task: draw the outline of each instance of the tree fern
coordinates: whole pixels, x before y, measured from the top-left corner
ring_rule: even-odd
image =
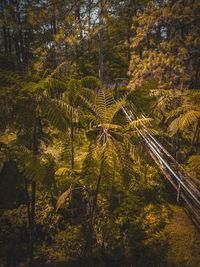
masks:
[[[183,131],[188,128],[191,124],[193,124],[197,123],[200,118],[200,113],[199,111],[191,110],[183,114],[182,114],[177,118],[172,121],[168,128],[168,130],[171,136],[174,136],[177,132],[178,130]]]
[[[30,180],[28,181],[42,182],[46,174],[46,169],[44,165],[42,164],[39,156],[30,155],[25,162],[25,164],[22,168],[22,172],[26,179]]]
[[[197,122],[200,118],[200,111],[192,110],[189,111],[180,117],[180,123],[179,121],[180,129],[183,130],[184,130],[184,129],[189,127],[192,124]]]

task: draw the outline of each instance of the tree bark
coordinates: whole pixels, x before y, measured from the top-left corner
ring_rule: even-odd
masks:
[[[71,167],[73,171],[74,168],[74,130],[73,121],[71,124]]]
[[[35,198],[36,188],[36,184],[34,180],[31,185],[32,189],[31,196],[31,205],[30,222],[30,231],[29,250],[30,262],[30,266],[34,265],[33,264],[34,252],[34,236],[35,220]]]
[[[8,45],[7,34],[7,30],[5,25],[3,23],[2,29],[3,33],[4,45],[4,49],[6,56],[8,53]],[[1,2],[1,7],[2,15],[4,13],[4,9],[3,2]]]
[[[90,38],[91,30],[91,0],[88,0],[88,29],[89,33],[87,34],[89,34],[88,43],[88,52],[92,51],[91,50],[91,36]]]
[[[34,239],[35,221],[35,205],[36,187],[36,182],[34,181],[32,181],[31,186],[31,206],[29,212],[30,216],[29,214],[29,256],[30,260],[29,265],[32,266],[33,266],[34,254],[34,244],[35,240]],[[38,124],[39,120],[37,115],[36,114],[35,121],[33,130],[33,134],[32,147],[33,155],[37,155],[38,153],[38,144],[39,146],[38,137]]]
[[[100,0],[99,3],[99,28],[100,26],[99,33],[99,78],[102,83],[103,83],[103,31],[102,27],[103,23],[102,19],[103,5],[103,0]]]
[[[197,135],[199,128],[200,121],[197,122],[199,123],[197,123],[193,138],[191,143],[190,150],[189,154],[191,154],[193,150],[194,142],[195,144],[195,139]]]
[[[9,55],[12,56],[12,43],[10,33],[10,29],[8,28],[7,30],[8,42]]]

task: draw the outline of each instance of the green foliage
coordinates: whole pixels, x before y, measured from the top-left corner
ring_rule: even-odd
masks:
[[[167,142],[173,154],[182,154],[184,163],[197,184],[199,184],[199,119],[199,90],[190,90],[199,86],[199,38],[198,1],[150,1],[146,0],[102,1],[55,1],[10,1],[6,0],[1,3],[1,18],[0,52],[7,56],[0,56],[0,181],[1,185],[0,234],[0,266],[34,265],[39,266],[64,264],[63,266],[166,266],[170,264],[195,265],[198,261],[194,258],[190,259],[193,241],[189,242],[187,229],[195,242],[194,233],[187,225],[182,233],[185,237],[177,244],[176,236],[173,232],[177,225],[171,217],[171,210],[167,203],[168,193],[166,192],[158,171],[153,165],[138,139],[136,129],[152,125],[156,128],[150,131],[155,134],[163,133],[162,142]],[[101,29],[103,35],[103,57],[104,79],[103,85],[98,79],[99,43],[98,33]],[[136,119],[130,124],[121,109],[126,106],[134,109],[133,115]],[[113,83],[126,79],[130,60],[129,76],[131,80],[127,89],[126,83],[121,82],[118,89]],[[98,12],[102,18],[101,28],[95,20]],[[186,255],[187,259],[175,259],[178,253]],[[32,263],[30,253],[31,241],[34,249]],[[180,243],[187,243],[188,255]],[[100,2],[104,3],[101,12],[99,6]],[[143,116],[138,118],[140,112]]]
[[[4,214],[1,214],[0,221],[0,241],[1,239],[0,246],[0,263],[3,264],[16,265],[20,263],[22,258],[25,258],[27,254],[27,241],[28,237],[27,228],[27,222],[26,209],[25,205],[21,205],[18,209],[7,210],[2,213]],[[17,247],[16,243],[18,243]]]
[[[82,84],[78,81],[74,79],[72,79],[68,82],[67,86],[68,92],[68,94],[70,98],[75,100],[80,93],[82,88],[81,85]]]
[[[200,113],[199,111],[191,110],[187,112],[186,113],[181,115],[177,118],[173,120],[169,126],[169,131],[171,136],[175,135],[179,130],[182,131],[183,131],[188,128],[191,124],[198,123],[198,121],[200,117]]]
[[[98,88],[102,88],[102,84],[101,84],[100,80],[93,76],[87,76],[85,77],[80,80],[82,87],[87,88],[94,90],[97,90]]]

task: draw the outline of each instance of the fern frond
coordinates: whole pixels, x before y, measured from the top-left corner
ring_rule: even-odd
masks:
[[[80,95],[80,97],[83,101],[89,108],[93,113],[94,111],[95,116],[96,114],[99,120],[100,123],[101,115],[102,114],[99,114],[98,110],[96,106],[96,105],[86,98],[84,96]]]
[[[191,110],[189,111],[185,114],[180,117],[180,121],[179,122],[180,126],[179,126],[181,130],[185,130],[183,129],[190,127],[188,126],[196,122],[200,119],[200,112],[195,110]]]
[[[46,174],[46,170],[45,166],[41,164],[40,159],[38,156],[30,155],[25,164],[22,171],[24,176],[29,180],[32,181],[43,181],[44,178]]]
[[[177,133],[179,129],[180,117],[179,117],[175,119],[171,122],[171,123],[168,128],[169,135],[172,137],[173,136]]]
[[[89,128],[93,127],[94,125],[98,125],[99,121],[93,114],[89,114],[87,115],[81,115],[80,118],[81,123],[83,126],[84,127],[88,129]]]
[[[200,155],[194,155],[190,157],[188,161],[189,164],[191,168],[197,171],[200,171]]]
[[[53,93],[54,91],[55,93],[55,89],[57,92],[62,92],[66,91],[67,87],[66,83],[63,82],[54,78],[49,78],[46,83],[45,86],[47,90],[48,94],[48,95],[52,97]]]
[[[48,82],[59,70],[61,68],[66,64],[66,61],[63,62],[49,75],[44,79],[44,82],[45,84],[48,83]]]
[[[109,107],[108,112],[108,113],[110,117],[109,119],[109,123],[111,123],[111,122],[118,111],[124,106],[126,102],[124,96],[123,98],[117,101],[111,106]]]
[[[69,104],[62,100],[54,99],[53,98],[52,103],[54,103],[58,108],[59,106],[60,110],[64,117],[71,118],[73,122],[78,122],[79,117],[78,110]]]
[[[152,121],[152,119],[150,118],[146,118],[144,119],[140,119],[132,121],[134,122],[128,123],[130,124],[123,129],[126,131],[130,131],[128,130],[134,129],[139,126],[142,126],[150,121]]]
[[[61,176],[65,176],[69,174],[70,173],[71,175],[71,170],[70,169],[65,167],[62,167],[58,169],[55,174]]]
[[[101,88],[102,88],[102,84],[100,80],[93,76],[87,76],[81,79],[81,81],[82,87],[92,89],[94,90],[98,88],[98,87]]]
[[[57,104],[56,101],[51,100],[47,98],[46,97],[45,101],[42,101],[41,106],[41,108],[43,112],[49,120],[51,124],[57,128],[62,131],[66,131],[68,127],[69,123],[69,121],[68,117],[66,117],[64,112],[62,112],[62,111]]]
[[[21,77],[15,72],[9,71],[11,70],[3,69],[1,67],[0,72],[0,79],[1,83],[4,82],[9,83],[10,85],[10,83],[19,85],[21,87],[24,82],[23,81]]]
[[[56,211],[58,211],[58,210],[64,203],[68,198],[68,201],[70,201],[70,197],[72,190],[72,185],[63,193],[62,194],[59,198],[58,198],[56,207]]]
[[[165,123],[167,123],[171,120],[172,120],[178,116],[181,112],[179,109],[175,109],[177,110],[173,110],[169,112],[167,116],[166,115]]]
[[[119,125],[108,123],[103,123],[105,124],[100,124],[96,127],[102,127],[106,129],[120,130],[123,128]]]
[[[108,122],[107,119],[107,109],[109,104],[107,102],[107,98],[109,102],[109,100],[108,95],[107,97],[105,91],[101,90],[100,89],[96,98],[96,108],[100,117],[102,123],[104,123]]]
[[[91,89],[86,88],[82,88],[81,95],[90,101],[94,103],[95,103],[96,96],[96,92],[91,90]]]

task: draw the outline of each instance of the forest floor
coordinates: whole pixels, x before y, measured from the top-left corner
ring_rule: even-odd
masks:
[[[170,205],[173,211],[173,217],[171,221],[165,228],[166,233],[168,236],[168,244],[169,244],[167,256],[168,258],[168,266],[170,267],[174,266],[175,267],[200,267],[200,231],[194,225],[189,217],[182,208],[174,205]]]

